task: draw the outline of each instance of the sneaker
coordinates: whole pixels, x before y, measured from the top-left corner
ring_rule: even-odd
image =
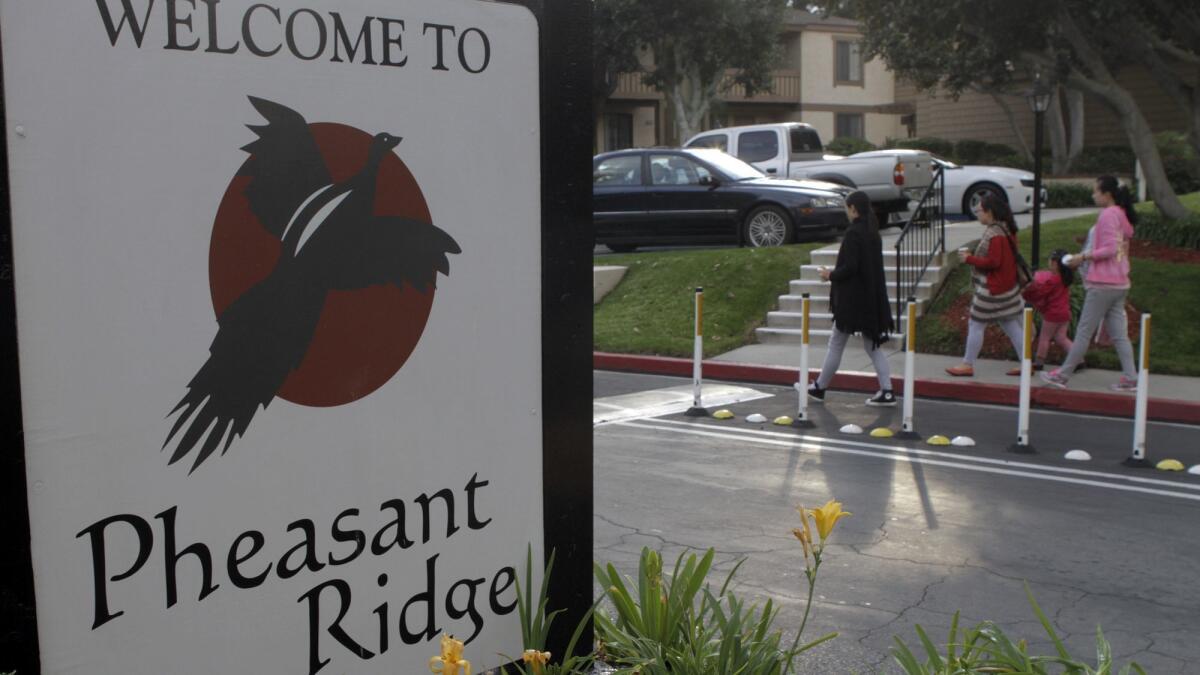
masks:
[[[1049,386],[1055,387],[1061,389],[1066,389],[1068,384],[1068,378],[1062,376],[1059,369],[1055,369],[1050,371],[1043,371],[1040,375],[1041,379]]]
[[[1137,379],[1132,379],[1122,375],[1117,383],[1110,385],[1110,390],[1121,392],[1137,391]]]
[[[891,390],[881,390],[873,397],[866,400],[866,405],[880,407],[894,407],[897,402],[896,398]]]
[[[956,377],[970,377],[974,375],[973,366],[966,364],[962,364],[957,366],[946,368],[945,371],[949,374]]]
[[[807,391],[809,397],[817,401],[824,401],[826,390],[819,387],[815,381],[810,384],[810,385]]]

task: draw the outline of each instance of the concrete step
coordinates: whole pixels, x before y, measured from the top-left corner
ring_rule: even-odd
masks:
[[[802,297],[799,295],[794,295],[788,294],[779,296],[779,311],[800,313],[802,310]],[[815,313],[827,313],[830,311],[829,304],[829,298],[823,295],[821,296],[810,296],[810,314]],[[917,301],[917,311],[919,316],[923,313],[927,300],[921,299]],[[827,287],[824,292],[829,292]],[[895,289],[890,289],[893,294]]]
[[[810,257],[812,264],[833,267],[836,263],[838,249],[819,249],[811,252]],[[929,251],[914,251],[905,253],[901,259],[903,263],[922,264],[929,256]],[[894,268],[896,260],[896,253],[894,249],[885,249],[883,252],[884,264]],[[931,265],[943,265],[947,257],[945,253],[940,252],[935,255]],[[956,257],[952,255],[950,257],[957,261]]]
[[[941,282],[949,273],[951,269],[947,266],[931,266],[925,270],[924,280],[932,282]],[[801,280],[819,280],[820,265],[801,265]],[[885,280],[889,285],[895,282],[897,271],[895,267],[884,266],[884,272]],[[906,279],[914,278],[920,272],[920,268],[902,268],[901,272]]]
[[[799,329],[763,327],[756,329],[757,341],[762,344],[785,344],[798,345],[802,344],[802,335]],[[810,344],[827,345],[832,331],[828,329],[809,329]]]
[[[802,316],[800,312],[774,311],[768,313],[767,328],[783,328],[800,329],[802,325]],[[833,323],[833,313],[814,313],[810,311],[810,331],[814,329],[829,329]],[[901,314],[901,331],[907,323],[907,315]]]
[[[802,344],[802,331],[797,328],[783,328],[761,327],[756,330],[757,342],[761,344],[785,344],[798,346]],[[810,340],[810,345],[816,345],[823,346],[827,345],[832,332],[831,328],[810,328],[809,334]],[[887,344],[898,348],[903,338],[903,333],[893,332],[891,336],[891,341]],[[857,349],[861,343],[861,339],[856,337],[851,340],[853,346]],[[817,363],[815,367],[820,367]]]
[[[809,293],[813,297],[821,296],[828,297],[829,289],[829,283],[817,280],[803,279],[789,281],[789,295],[798,297],[805,293]],[[935,287],[934,283],[928,280],[919,283],[914,294],[916,300],[926,300],[932,297]],[[894,293],[894,288],[889,288],[889,296]]]

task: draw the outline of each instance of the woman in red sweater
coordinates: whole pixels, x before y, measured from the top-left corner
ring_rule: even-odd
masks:
[[[994,195],[989,195],[982,200],[978,212],[979,222],[986,227],[973,256],[964,250],[959,250],[959,259],[974,268],[972,275],[974,294],[970,311],[966,348],[962,364],[945,369],[950,375],[965,377],[974,376],[973,365],[981,350],[987,323],[997,322],[1010,339],[1018,356],[1022,353],[1023,328],[1019,319],[1023,306],[1017,279],[1016,246],[1017,225],[1008,204]]]

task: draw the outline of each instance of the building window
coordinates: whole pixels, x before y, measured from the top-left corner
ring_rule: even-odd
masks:
[[[848,138],[865,139],[864,116],[860,113],[849,114],[847,113],[837,113],[835,117],[835,136]]]
[[[863,68],[859,41],[835,40],[835,84],[846,84],[863,85]]]
[[[630,148],[633,146],[633,115],[625,113],[606,113],[605,118],[605,151],[612,151]]]

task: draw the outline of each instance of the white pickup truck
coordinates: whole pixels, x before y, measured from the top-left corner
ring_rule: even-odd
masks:
[[[920,199],[926,188],[931,184],[934,167],[932,158],[928,153],[907,151],[892,155],[885,152],[874,153],[869,157],[846,157],[825,154],[819,134],[812,126],[797,121],[722,128],[700,133],[686,141],[685,147],[706,147],[717,148],[737,157],[773,177],[818,180],[836,183],[864,191],[870,196],[881,224],[887,223],[889,214],[911,210],[910,200]]]

